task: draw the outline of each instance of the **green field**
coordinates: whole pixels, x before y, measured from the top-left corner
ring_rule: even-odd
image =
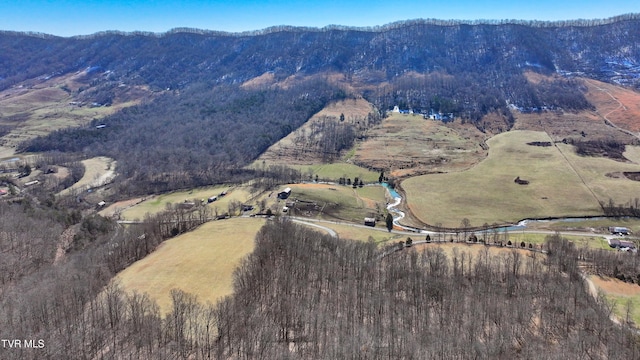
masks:
[[[165,210],[168,204],[178,204],[184,202],[185,200],[189,201],[198,202],[204,200],[206,201],[209,197],[220,194],[223,191],[228,191],[227,195],[223,197],[219,197],[218,200],[207,205],[214,211],[217,208],[220,214],[228,212],[228,203],[234,200],[243,203],[252,197],[247,189],[242,187],[217,186],[194,189],[190,190],[178,191],[151,197],[144,201],[121,212],[121,219],[132,220],[140,220],[144,218],[146,214],[152,215]]]
[[[497,223],[511,223],[527,218],[561,217],[566,216],[591,216],[603,214],[598,201],[611,197],[620,201],[640,192],[640,183],[623,178],[606,177],[606,173],[617,171],[640,171],[640,166],[601,158],[585,158],[576,156],[569,145],[562,144],[548,147],[534,146],[526,144],[534,141],[547,142],[552,141],[546,133],[531,131],[512,131],[495,136],[487,142],[490,147],[489,156],[479,164],[471,169],[463,172],[425,175],[407,179],[401,183],[407,195],[407,203],[415,216],[422,221],[429,224],[441,223],[445,226],[454,227],[460,226],[461,220],[467,217],[473,226]],[[514,179],[518,177],[530,181],[528,185],[515,184]]]
[[[622,322],[626,321],[627,315],[627,309],[628,303],[630,307],[629,318],[633,323],[636,328],[640,323],[640,295],[631,296],[615,295],[608,295],[607,293],[606,298],[614,307],[613,311],[617,318]]]
[[[561,234],[562,237],[574,243],[579,248],[586,247],[596,249],[611,250],[605,238],[597,235],[591,236],[583,236],[567,235]],[[549,234],[526,233],[512,232],[508,234],[508,239],[516,246],[520,246],[520,243],[524,241],[528,245],[530,243],[538,246],[544,244],[548,235]]]
[[[377,182],[379,177],[379,172],[372,171],[356,165],[347,163],[333,163],[329,164],[303,165],[294,165],[290,167],[300,170],[303,175],[311,174],[315,180],[315,175],[318,175],[319,180],[333,181],[337,182],[342,177],[349,178],[352,180],[356,177],[363,180],[364,183],[370,183]]]
[[[296,202],[295,206],[290,214],[298,216],[315,217],[333,220],[337,219],[359,223],[363,222],[364,217],[369,217],[384,213],[386,201],[385,196],[386,192],[382,186],[366,186],[362,188],[353,188],[349,186],[318,184],[295,184],[290,185],[292,192],[288,201]]]
[[[255,236],[264,223],[265,219],[247,218],[235,218],[231,219],[209,222],[195,230],[166,241],[156,251],[119,273],[115,279],[127,291],[136,291],[142,293],[148,293],[151,298],[158,302],[162,313],[167,313],[171,308],[170,291],[175,288],[197,295],[200,302],[215,302],[222,297],[232,294],[233,272],[243,258],[253,250]]]
[[[607,233],[609,227],[619,226],[620,227],[626,227],[631,230],[633,234],[640,233],[640,219],[628,218],[604,218],[600,219],[590,219],[571,221],[557,221],[531,222],[527,224],[527,228],[532,230],[539,229],[549,230],[562,232],[573,231],[594,231],[602,233]]]

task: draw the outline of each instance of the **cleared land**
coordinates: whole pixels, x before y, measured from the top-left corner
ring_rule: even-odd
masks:
[[[309,145],[306,139],[312,134],[314,126],[327,118],[331,118],[335,121],[339,121],[340,116],[344,114],[345,122],[356,124],[359,122],[364,122],[368,114],[373,110],[373,106],[364,99],[349,99],[330,104],[322,110],[313,116],[310,120],[270,147],[256,160],[256,164],[263,162],[290,165],[313,165],[322,163],[322,158],[317,149]]]
[[[217,186],[189,190],[172,192],[165,194],[152,196],[133,206],[124,207],[131,204],[124,204],[119,217],[124,220],[139,220],[144,218],[146,214],[152,215],[165,210],[169,203],[174,205],[186,202],[184,201],[197,203],[203,200],[206,202],[209,197],[218,195],[224,191],[228,192],[226,196],[218,197],[218,200],[207,204],[215,214],[215,209],[221,214],[228,212],[228,206],[231,201],[236,201],[243,203],[251,198],[251,195],[247,188],[241,187]]]
[[[485,157],[486,153],[481,145],[484,141],[484,136],[478,130],[471,126],[457,124],[446,127],[441,121],[426,120],[420,115],[414,115],[394,113],[383,120],[381,124],[368,131],[366,135],[367,139],[362,143],[357,145],[352,161],[365,167],[391,170],[391,176],[402,177],[418,174],[460,170],[468,168]]]
[[[623,322],[627,320],[627,311],[629,311],[629,320],[633,322],[636,327],[640,322],[640,287],[636,284],[627,283],[614,278],[603,277],[592,275],[590,278],[599,290],[603,292],[610,303],[613,304],[614,313],[619,320]]]
[[[291,215],[310,217],[314,217],[332,220],[338,219],[362,224],[364,217],[372,217],[383,214],[386,202],[386,193],[383,187],[379,186],[366,186],[362,188],[353,188],[349,186],[332,185],[324,184],[294,184],[288,186],[293,190],[287,202],[293,202],[294,206],[290,211]]]
[[[116,161],[106,157],[97,157],[95,158],[88,159],[81,162],[85,168],[84,176],[76,183],[72,186],[60,192],[59,195],[67,195],[75,191],[83,191],[89,188],[102,186],[111,182],[116,175],[115,173]]]
[[[584,83],[588,86],[588,90],[585,95],[590,102],[596,106],[600,115],[617,126],[636,133],[640,130],[640,93],[634,91],[630,89],[590,79],[584,79]]]
[[[13,155],[15,146],[21,142],[38,136],[42,136],[56,130],[85,124],[96,118],[101,118],[114,113],[123,108],[138,104],[141,100],[150,96],[148,89],[140,86],[123,86],[119,88],[118,94],[110,106],[94,106],[81,99],[81,89],[90,93],[92,77],[83,72],[58,77],[28,80],[21,84],[0,92],[0,124],[13,127],[12,131],[0,139],[0,157],[5,157]]]
[[[498,135],[487,141],[490,147],[489,156],[478,165],[469,170],[457,173],[433,174],[411,178],[402,182],[402,188],[406,191],[408,205],[414,215],[420,220],[429,224],[439,223],[449,227],[459,227],[463,218],[468,218],[473,226],[480,226],[485,223],[511,223],[526,218],[539,218],[555,216],[584,216],[601,214],[601,209],[597,200],[563,155],[569,152],[569,147],[560,152],[555,146],[546,147],[527,145],[534,141],[546,142],[552,141],[546,133],[529,131],[513,131]],[[529,185],[521,185],[514,182],[516,177],[529,181]],[[629,186],[637,186],[640,191],[640,183],[635,184],[629,180],[623,183]],[[600,171],[603,175],[608,171]],[[617,179],[622,183],[623,179]]]
[[[342,177],[348,178],[352,180],[357,177],[367,183],[377,182],[380,173],[353,164],[340,162],[340,163],[305,165],[294,165],[290,167],[300,170],[304,177],[315,179],[315,175],[318,175],[319,180],[333,181],[337,182]]]
[[[245,218],[234,218],[226,220],[209,222],[193,231],[164,242],[156,251],[119,273],[115,279],[126,291],[148,293],[151,298],[157,301],[163,314],[169,313],[171,305],[170,290],[176,288],[198,296],[199,301],[213,303],[232,293],[233,271],[247,254],[253,251],[255,236],[264,223],[265,219]]]
[[[562,237],[574,243],[579,248],[587,247],[592,249],[613,250],[609,246],[606,239],[600,235],[586,236],[579,236],[562,234]],[[523,240],[528,248],[528,243],[530,243],[538,247],[542,246],[546,241],[548,234],[524,233],[513,232],[508,235],[508,239],[518,248]]]
[[[624,218],[617,219],[613,218],[609,219],[605,218],[600,219],[587,219],[581,220],[577,219],[570,221],[557,221],[529,222],[527,225],[527,229],[532,230],[546,230],[564,232],[573,231],[605,233],[609,232],[608,228],[615,226],[626,227],[632,230],[633,234],[640,232],[640,219]]]

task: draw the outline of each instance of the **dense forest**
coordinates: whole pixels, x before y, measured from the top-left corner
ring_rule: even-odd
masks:
[[[146,294],[126,293],[115,284],[107,285],[113,274],[144,255],[175,230],[164,225],[170,218],[187,229],[201,222],[199,213],[186,214],[174,208],[154,219],[148,218],[139,230],[112,229],[97,233],[82,251],[72,251],[56,266],[43,263],[21,276],[2,283],[0,294],[0,335],[44,340],[46,347],[34,349],[0,349],[2,359],[92,359],[97,357],[108,359],[268,359],[404,358],[509,359],[554,358],[571,359],[632,359],[640,356],[637,334],[610,321],[610,304],[589,294],[578,269],[579,261],[593,261],[593,268],[605,271],[610,265],[624,260],[624,273],[640,274],[636,255],[580,250],[558,235],[548,237],[545,254],[514,249],[498,255],[487,246],[475,258],[462,250],[447,254],[437,245],[386,252],[372,243],[340,240],[285,220],[269,221],[257,235],[255,250],[234,273],[234,294],[215,305],[199,303],[195,296],[176,290],[172,291],[172,309],[162,317],[157,306]],[[2,212],[13,211],[26,220],[32,217],[24,204],[2,205]],[[140,232],[148,235],[140,242]]]

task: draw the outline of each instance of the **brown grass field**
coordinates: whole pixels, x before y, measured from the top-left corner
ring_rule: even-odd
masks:
[[[74,191],[82,191],[85,189],[92,187],[96,187],[104,185],[110,182],[115,176],[116,161],[106,157],[97,157],[81,161],[85,168],[84,176],[76,183],[72,186],[60,192],[59,195],[66,195],[71,193]]]
[[[253,250],[255,236],[264,223],[265,219],[247,218],[234,218],[232,219],[209,222],[195,230],[166,241],[154,252],[119,273],[114,281],[119,282],[126,291],[146,293],[158,303],[163,314],[168,313],[171,306],[170,291],[175,288],[196,295],[201,302],[215,302],[233,292],[233,272],[243,258]]]
[[[583,79],[588,88],[588,92],[585,94],[588,100],[597,107],[598,114],[607,119],[616,125],[625,129],[636,133],[640,131],[640,93],[627,88],[590,79]]]
[[[603,292],[608,301],[614,306],[614,313],[619,320],[623,322],[627,320],[627,310],[629,310],[629,319],[636,327],[640,322],[640,286],[636,284],[627,283],[614,278],[596,276],[595,274],[589,277],[596,286],[598,290]]]
[[[116,98],[110,107],[94,107],[76,100],[77,91],[81,87],[90,88],[91,79],[82,72],[46,79],[32,79],[0,92],[0,124],[14,126],[13,130],[2,138],[0,144],[0,158],[13,155],[15,146],[21,142],[38,136],[42,136],[59,129],[82,125],[87,123],[93,119],[98,119],[114,113],[123,108],[137,104],[151,95],[147,88],[136,86],[124,87]]]
[[[635,168],[640,169],[639,165],[622,163],[607,159],[593,158],[580,158],[573,155],[569,146],[545,147],[526,145],[533,141],[551,141],[546,133],[529,131],[513,131],[495,136],[487,142],[490,147],[489,156],[481,163],[469,170],[457,173],[433,174],[410,178],[401,183],[407,195],[407,205],[418,219],[429,224],[441,223],[445,226],[458,227],[463,218],[468,218],[473,226],[497,223],[512,223],[525,218],[540,218],[556,216],[579,216],[600,215],[602,211],[598,201],[611,195],[615,198],[640,191],[640,183],[625,179],[608,178],[604,175],[614,169]],[[519,185],[513,182],[517,176],[529,181],[529,185]]]
[[[354,162],[372,168],[391,169],[391,176],[402,177],[430,172],[457,171],[471,167],[486,155],[480,144],[485,141],[483,135],[473,127],[459,124],[454,128],[433,120],[426,120],[420,115],[399,114],[395,113],[384,119],[380,125],[368,131],[367,140],[357,146],[353,158]]]

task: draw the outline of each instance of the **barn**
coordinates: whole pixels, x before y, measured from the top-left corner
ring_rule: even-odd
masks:
[[[277,194],[278,198],[281,199],[286,199],[290,196],[291,192],[291,188],[287,187],[282,191]]]

